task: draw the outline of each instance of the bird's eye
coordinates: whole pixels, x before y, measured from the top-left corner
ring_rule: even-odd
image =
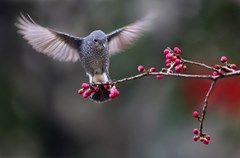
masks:
[[[94,42],[97,42],[98,40],[94,38]]]

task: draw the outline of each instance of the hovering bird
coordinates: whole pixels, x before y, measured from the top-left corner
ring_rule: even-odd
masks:
[[[16,26],[18,29],[18,33],[20,33],[36,51],[40,52],[60,61],[69,62],[73,62],[80,61],[88,76],[91,84],[102,82],[102,83],[111,82],[109,74],[109,66],[110,62],[109,60],[110,56],[122,51],[129,47],[141,36],[144,31],[148,30],[150,21],[150,18],[146,17],[136,22],[116,30],[107,34],[100,30],[96,30],[92,32],[86,37],[77,37],[42,26],[33,21],[29,14],[26,18],[22,13],[17,19]],[[100,103],[109,100],[109,90],[106,90],[103,85],[100,85],[98,92],[94,92],[90,97],[93,101]]]

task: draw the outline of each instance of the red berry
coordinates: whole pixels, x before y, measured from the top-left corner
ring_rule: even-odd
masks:
[[[93,91],[91,90],[93,89],[87,89],[85,92],[90,95]]]
[[[110,91],[109,98],[113,99],[114,98],[118,96],[119,96],[120,92],[117,90],[115,86],[113,86]]]
[[[170,63],[166,63],[166,67],[168,68],[172,65]]]
[[[206,135],[205,137],[209,142],[211,139],[210,135]]]
[[[187,66],[185,65],[184,64],[182,68],[185,72],[187,70]]]
[[[85,89],[79,89],[78,92],[78,94],[81,94],[79,95],[83,94],[84,90]]]
[[[214,76],[218,76],[220,74],[216,71],[214,71],[212,75]]]
[[[175,62],[176,65],[180,64],[182,61],[181,60],[177,58],[174,62]]]
[[[87,83],[82,83],[81,87],[84,89],[89,88],[89,84]]]
[[[170,50],[166,49],[163,51],[163,55],[164,53],[165,55],[169,53],[169,51]]]
[[[208,139],[204,139],[203,142],[206,146],[207,145],[209,144],[209,140]]]
[[[198,139],[202,142],[205,140],[203,139],[205,138],[201,137]]]
[[[99,87],[97,87],[99,86],[95,87],[91,90],[94,92],[98,92],[99,91]]]
[[[82,96],[84,97],[82,98],[88,98],[90,96],[85,93],[84,92]]]
[[[199,117],[199,113],[196,111],[194,111],[192,115],[193,115],[194,118],[198,118]]]
[[[193,136],[193,140],[196,141],[199,139],[199,136]]]
[[[171,54],[173,53],[168,53],[167,55],[166,53],[166,58],[171,60],[173,55]]]
[[[138,66],[138,71],[141,72],[143,72],[145,70],[143,66],[141,65]]]
[[[104,89],[107,90],[109,90],[110,86],[106,84],[105,86],[104,84]]]
[[[91,89],[86,89],[88,90],[84,91],[83,96],[85,98],[87,98],[91,95],[92,91]]]
[[[155,67],[151,67],[149,70],[149,72],[155,72],[156,70],[156,68]]]
[[[109,98],[112,99],[113,99],[115,98],[116,97],[111,94],[109,94]]]
[[[215,64],[214,67],[216,69],[220,69],[220,65]]]
[[[175,53],[180,54],[181,53],[181,49],[177,47],[175,47],[174,50]]]
[[[175,70],[178,74],[181,70],[182,69],[178,66],[177,67],[176,65]]]
[[[220,60],[221,60],[222,64],[223,63],[227,62],[227,57],[226,56],[222,56]]]
[[[171,60],[170,59],[166,59],[165,61],[166,65],[167,63],[171,63]]]
[[[182,68],[182,65],[178,65],[176,67],[175,65],[175,70],[178,74],[181,70]]]
[[[195,128],[192,130],[193,134],[198,134],[199,130]]]
[[[178,58],[176,56],[172,56],[171,61],[174,61]]]
[[[161,79],[165,76],[163,75],[156,75],[157,80],[158,79]]]
[[[82,94],[83,98],[88,98],[88,95],[84,93],[83,92],[83,96]]]
[[[237,67],[236,64],[230,64],[230,68],[234,69],[234,71]]]

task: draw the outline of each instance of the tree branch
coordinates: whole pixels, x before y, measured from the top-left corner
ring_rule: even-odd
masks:
[[[208,99],[211,93],[216,82],[216,80],[213,80],[209,89],[205,97],[204,104],[202,110],[202,112],[201,116],[199,120],[200,124],[199,128],[200,134],[200,136],[204,136],[203,131],[203,123],[205,118],[206,112],[208,105]]]
[[[173,50],[168,47],[164,51],[166,59],[165,64],[166,62],[166,68],[162,68],[160,72],[156,72],[156,68],[152,67],[146,70],[141,64],[138,68],[139,74],[114,81],[102,83],[94,83],[93,86],[88,86],[89,84],[82,85],[82,89],[79,90],[79,94],[84,94],[82,96],[86,98],[96,91],[99,85],[103,85],[109,87],[106,89],[110,91],[109,97],[113,96],[112,99],[119,95],[119,91],[116,89],[116,85],[121,83],[138,79],[148,76],[154,76],[160,79],[164,77],[162,76],[171,77],[187,78],[204,79],[210,80],[212,81],[204,100],[204,104],[202,108],[201,116],[198,115],[200,114],[196,111],[193,112],[193,117],[197,119],[199,123],[199,129],[193,129],[193,133],[196,135],[193,138],[194,141],[201,140],[204,144],[208,144],[210,140],[210,136],[203,132],[203,125],[207,110],[209,97],[212,92],[217,80],[229,77],[238,76],[240,75],[240,70],[236,70],[236,64],[229,64],[227,61],[227,57],[223,56],[221,58],[222,65],[218,65],[216,64],[212,67],[203,63],[193,61],[184,59],[180,55],[181,51],[177,46]],[[214,72],[210,75],[206,74],[204,75],[190,74],[180,73],[181,70],[186,70],[186,65],[184,64],[194,65],[202,67],[209,70]],[[89,92],[88,96],[87,94],[83,92]]]

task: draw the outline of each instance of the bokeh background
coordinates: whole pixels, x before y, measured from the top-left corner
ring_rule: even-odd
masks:
[[[194,79],[166,78],[159,80],[153,77],[148,77],[118,85],[121,95],[112,101],[104,104],[96,104],[78,95],[77,91],[80,87],[82,82],[88,81],[80,63],[61,63],[34,51],[16,32],[14,24],[19,13],[30,14],[35,21],[42,25],[75,35],[84,36],[97,28],[109,32],[139,19],[148,13],[154,11],[157,15],[153,29],[137,42],[134,46],[122,53],[111,58],[110,74],[112,79],[118,79],[137,74],[137,67],[140,63],[147,67],[154,66],[160,70],[164,65],[164,58],[162,51],[168,46],[172,47],[178,46],[182,49],[184,58],[202,62],[212,65],[219,62],[220,55],[226,55],[232,63],[240,64],[240,0],[234,0],[134,0],[65,0],[1,0],[0,5],[0,158],[124,158],[159,158],[214,157],[223,158],[227,157],[240,158],[240,120],[239,116],[240,104],[240,81],[239,77],[219,81],[210,99],[208,112],[204,128],[213,138],[208,146],[192,141],[192,128],[198,127],[198,122],[191,117],[193,110],[200,110],[210,82]],[[196,67],[188,67],[187,73],[210,73]]]

